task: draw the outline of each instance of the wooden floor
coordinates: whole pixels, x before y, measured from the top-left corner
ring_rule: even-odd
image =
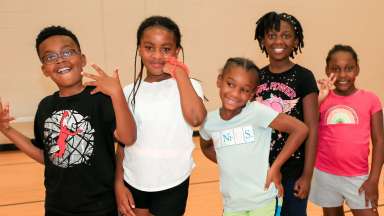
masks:
[[[43,175],[43,166],[26,157],[24,154],[18,151],[12,151],[8,152],[0,152],[0,216],[43,216],[44,198]],[[215,164],[207,160],[201,153],[200,149],[196,148],[194,152],[194,156],[196,163],[196,167],[191,177],[190,190],[187,207],[186,216],[220,216],[222,212],[222,208],[221,197],[219,191],[218,172]],[[309,203],[308,216],[322,216],[321,209]],[[384,215],[384,205],[383,180],[380,180],[380,204],[379,212]],[[346,215],[352,215],[348,210]]]

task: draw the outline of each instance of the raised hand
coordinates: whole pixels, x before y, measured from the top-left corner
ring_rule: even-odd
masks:
[[[271,167],[268,171],[264,189],[267,190],[272,182],[273,182],[278,191],[278,196],[281,197],[283,196],[284,192],[284,190],[281,182],[282,176],[280,171]]]
[[[330,90],[334,89],[334,84],[336,80],[336,75],[333,73],[332,72],[328,78],[318,80],[317,83],[319,90],[319,94],[318,98],[319,104],[326,98],[330,91]]]
[[[10,112],[9,103],[3,103],[0,97],[0,131],[2,131],[8,129],[10,126],[10,122],[15,119],[14,118],[10,116]]]
[[[166,63],[163,69],[163,72],[166,73],[170,74],[174,79],[175,77],[175,75],[179,73],[183,73],[187,75],[189,75],[189,70],[187,66],[183,63],[179,61],[174,57],[168,57],[166,61]]]
[[[92,68],[94,68],[97,73],[98,74],[93,74],[82,72],[82,76],[92,79],[94,81],[89,81],[84,83],[84,85],[89,86],[95,86],[95,88],[91,93],[91,94],[95,94],[99,92],[103,93],[107,95],[112,96],[122,90],[120,82],[118,73],[118,69],[115,69],[112,76],[110,76],[103,71],[98,65],[94,64],[91,64]]]

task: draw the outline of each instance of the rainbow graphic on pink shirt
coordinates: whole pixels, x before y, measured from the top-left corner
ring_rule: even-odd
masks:
[[[354,109],[350,107],[343,105],[337,105],[328,109],[328,110],[325,115],[325,117],[326,125],[341,124],[358,124],[358,117]]]

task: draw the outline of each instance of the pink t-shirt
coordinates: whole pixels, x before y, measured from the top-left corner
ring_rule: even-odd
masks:
[[[356,176],[368,174],[369,170],[368,166],[369,144],[371,136],[371,121],[372,115],[382,109],[379,98],[375,94],[363,90],[359,90],[348,96],[340,96],[331,91],[327,97],[320,105],[319,139],[316,164],[316,168],[322,171],[332,174],[342,176]]]

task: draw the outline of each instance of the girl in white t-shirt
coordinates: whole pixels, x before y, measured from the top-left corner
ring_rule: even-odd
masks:
[[[137,126],[137,139],[132,148],[118,147],[118,156],[115,188],[118,207],[122,215],[148,216],[152,215],[161,216],[180,216],[184,214],[188,193],[189,177],[194,166],[192,155],[194,144],[192,140],[192,127],[200,125],[206,117],[206,110],[203,103],[203,94],[201,86],[197,81],[190,79],[187,67],[176,59],[182,47],[180,43],[181,35],[177,24],[167,17],[153,16],[144,20],[139,27],[137,33],[137,45],[135,61],[135,77],[134,82],[123,89],[134,115]],[[140,70],[136,77],[136,66],[137,52],[140,57]],[[145,67],[146,75],[142,74]]]

